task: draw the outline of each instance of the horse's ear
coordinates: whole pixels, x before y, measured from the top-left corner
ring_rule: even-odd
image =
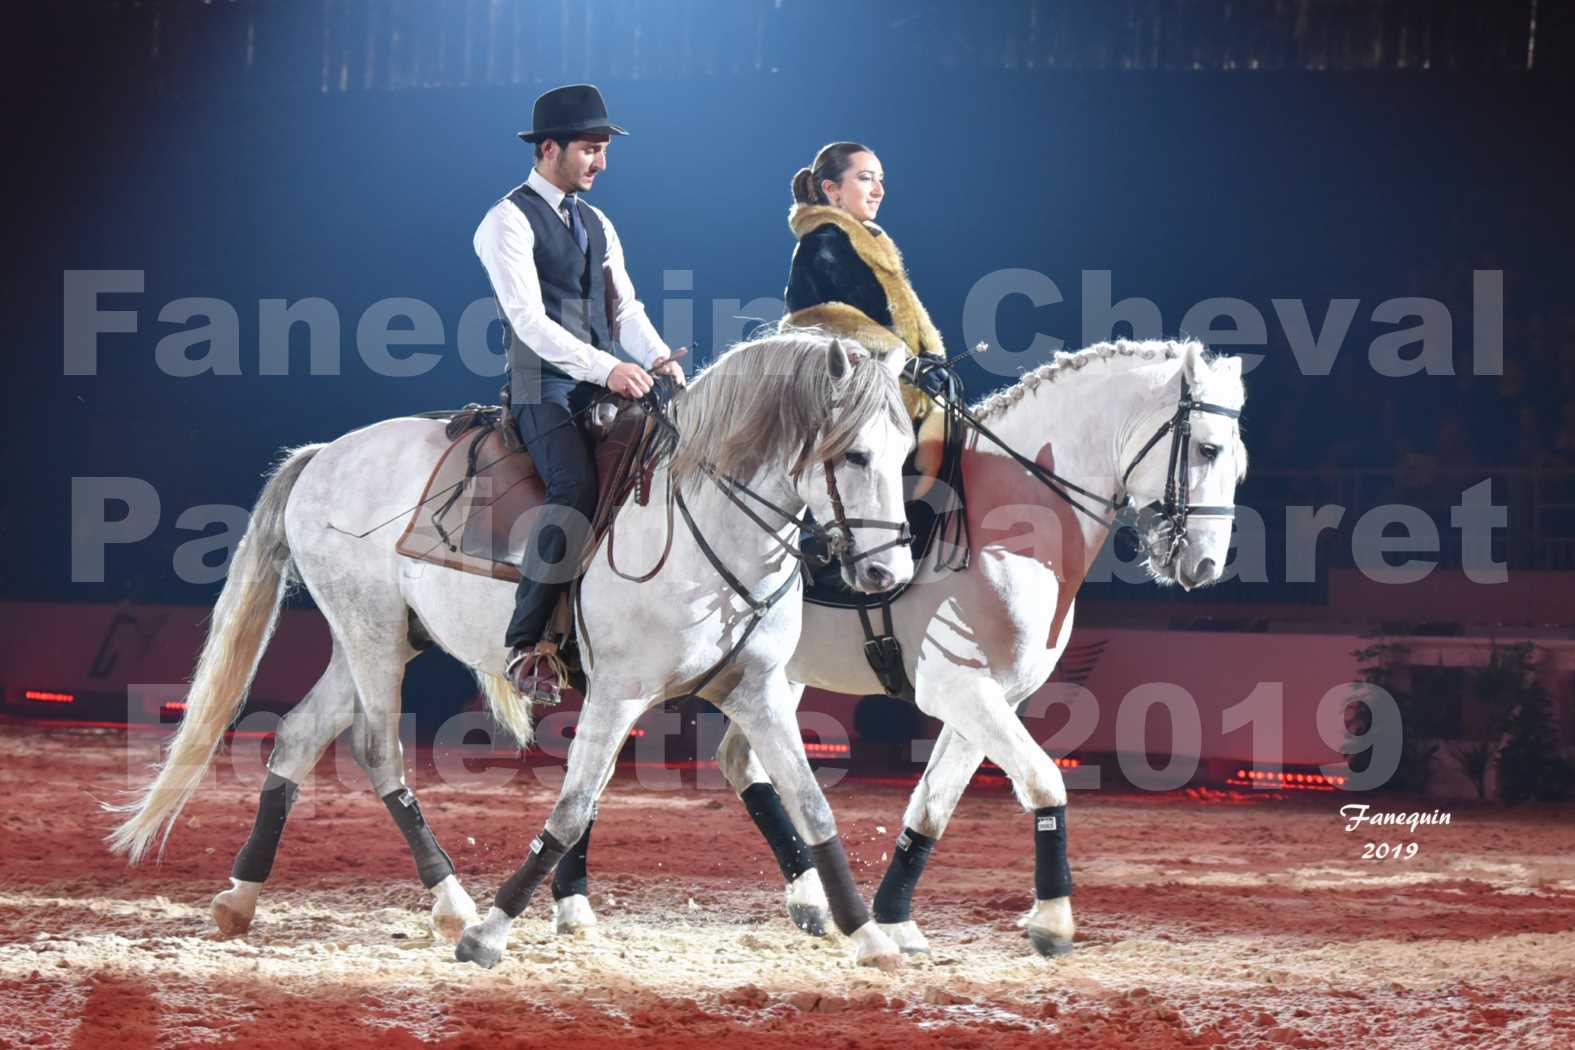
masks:
[[[899,347],[887,352],[881,359],[886,371],[894,377],[899,377],[910,358],[909,354],[905,347]]]
[[[1210,369],[1205,356],[1207,352],[1206,347],[1200,342],[1192,341],[1185,344],[1184,375],[1189,385],[1195,389],[1204,385],[1210,374]]]
[[[847,379],[853,369],[853,363],[847,351],[839,339],[833,337],[827,351],[827,362],[828,372],[832,380],[839,383]]]

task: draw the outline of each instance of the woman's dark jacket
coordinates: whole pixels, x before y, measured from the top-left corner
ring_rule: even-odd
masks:
[[[842,209],[826,205],[796,205],[790,210],[789,226],[798,238],[784,297],[790,324],[817,326],[831,333],[852,337],[869,349],[880,353],[903,345],[909,353],[945,356],[942,339],[912,288],[895,244],[875,225],[861,223]],[[916,389],[905,387],[904,395],[915,420],[927,414],[928,402]]]

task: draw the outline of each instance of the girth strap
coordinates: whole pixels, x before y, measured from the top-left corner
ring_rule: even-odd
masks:
[[[914,687],[906,672],[901,644],[894,634],[890,598],[879,602],[883,620],[883,633],[877,634],[872,624],[868,609],[863,603],[856,607],[865,637],[865,651],[866,659],[885,692],[892,697],[914,702],[916,698]]]

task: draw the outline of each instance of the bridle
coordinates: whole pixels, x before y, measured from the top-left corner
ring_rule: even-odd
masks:
[[[1136,509],[1126,489],[1132,474],[1167,433],[1171,436],[1165,492],[1159,513],[1171,539],[1160,564],[1170,566],[1185,547],[1190,516],[1234,519],[1234,506],[1188,505],[1191,414],[1201,412],[1239,420],[1240,410],[1194,399],[1184,373],[1181,378],[1181,393],[1175,412],[1156,429],[1122,474],[1118,499],[1107,499],[1047,469],[1013,449],[958,400],[945,405],[1069,505],[1100,525],[1109,526],[1125,512],[1135,513]],[[960,387],[946,362],[913,359],[904,368],[903,377],[939,401]],[[1079,497],[1102,509],[1095,511],[1081,503]]]
[[[1190,515],[1231,520],[1236,516],[1234,505],[1188,505],[1190,467],[1191,415],[1196,412],[1215,414],[1238,421],[1241,411],[1216,404],[1193,399],[1185,374],[1181,378],[1181,395],[1174,415],[1157,429],[1122,475],[1122,487],[1124,491],[1132,473],[1154,447],[1168,432],[1171,436],[1165,491],[1160,511],[1161,521],[1170,534],[1170,541],[1162,557],[1162,565],[1171,565],[1187,545],[1187,530]]]
[[[824,459],[821,464],[833,513],[833,523],[823,526],[806,515],[796,515],[741,481],[705,464],[701,467],[706,477],[755,525],[765,532],[788,555],[802,562],[827,564],[834,556],[850,569],[860,561],[890,548],[911,543],[911,533],[906,519],[896,522],[847,516],[831,459]],[[695,681],[684,686],[683,693],[698,694],[736,657],[765,615],[800,582],[801,572],[791,572],[773,592],[760,600],[751,595],[747,586],[726,566],[694,520],[679,486],[670,485],[670,495],[703,556],[738,598],[750,608],[749,621],[730,650]],[[778,532],[788,524],[821,540],[829,553],[825,558],[815,556],[784,539]],[[679,429],[666,410],[672,398],[670,392],[666,397],[648,398],[646,404],[675,445]],[[852,531],[857,528],[890,530],[896,533],[894,540],[860,551]],[[773,525],[744,501],[746,497],[781,519],[781,524]],[[810,437],[803,448],[807,453],[814,439]]]

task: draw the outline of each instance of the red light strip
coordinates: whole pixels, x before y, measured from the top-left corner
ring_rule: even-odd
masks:
[[[1082,765],[1081,760],[1071,757],[1053,758],[1053,760],[1058,767],[1064,769],[1078,768]],[[1004,775],[1004,771],[996,764],[988,760],[983,760],[979,766],[982,771],[993,774],[998,773]]]
[[[1297,790],[1316,790],[1327,791],[1343,788],[1347,778],[1343,776],[1318,773],[1289,772],[1281,770],[1259,770],[1238,768],[1233,776],[1227,780],[1228,784],[1240,786],[1266,786],[1278,789]]]
[[[565,738],[573,738],[577,732],[577,723],[573,723],[565,727],[564,734]],[[629,734],[629,738],[642,738],[646,735],[646,731],[642,728],[636,727]]]
[[[819,757],[840,756],[850,754],[850,745],[829,743],[805,742],[804,747],[807,757]]]
[[[35,690],[26,690],[23,698],[31,701],[68,704],[75,701],[75,694]]]

